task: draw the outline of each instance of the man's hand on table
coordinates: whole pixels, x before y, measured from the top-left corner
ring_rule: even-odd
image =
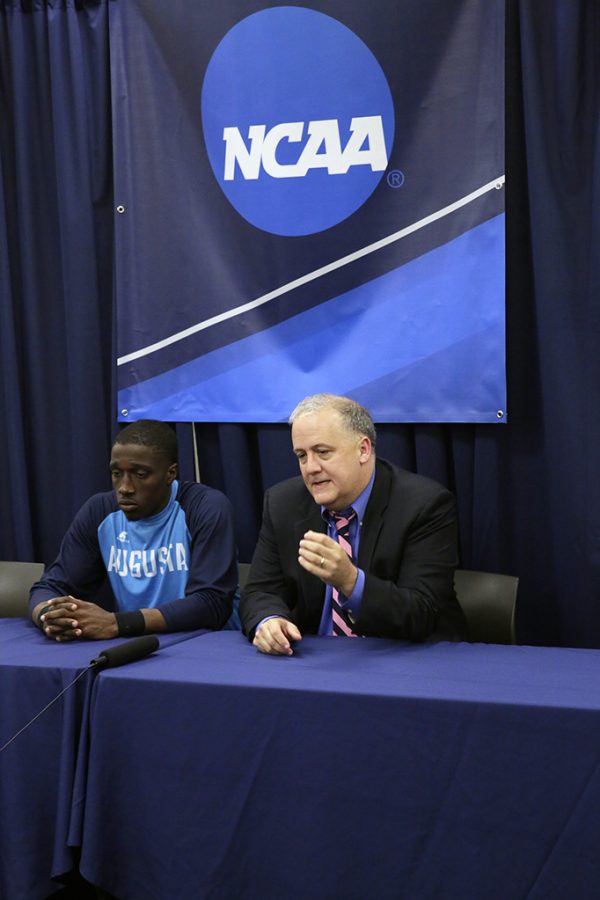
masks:
[[[34,612],[34,619],[36,623],[40,611],[44,610],[40,624],[47,638],[61,642],[82,639],[110,639],[118,636],[118,628],[115,615],[92,603],[69,596],[56,598],[40,603]]]
[[[256,631],[253,642],[254,646],[263,653],[274,655],[293,655],[291,641],[299,641],[303,638],[296,625],[283,617],[274,617],[264,621]]]

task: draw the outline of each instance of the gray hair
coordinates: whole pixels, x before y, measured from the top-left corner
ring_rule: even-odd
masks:
[[[372,419],[367,410],[355,401],[347,397],[333,394],[321,393],[306,397],[296,406],[289,417],[290,426],[298,419],[309,414],[313,414],[325,409],[332,409],[338,412],[346,429],[351,432],[367,436],[374,449],[376,442],[376,430]]]

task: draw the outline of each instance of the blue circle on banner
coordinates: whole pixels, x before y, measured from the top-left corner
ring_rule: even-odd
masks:
[[[207,152],[215,177],[232,206],[253,226],[271,233],[288,236],[314,234],[340,223],[362,206],[378,185],[386,169],[394,138],[394,113],[392,95],[379,62],[359,37],[334,18],[311,9],[283,6],[259,11],[238,22],[221,40],[208,64],[202,90],[202,121]]]

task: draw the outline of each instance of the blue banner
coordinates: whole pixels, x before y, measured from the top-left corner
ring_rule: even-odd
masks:
[[[321,391],[348,394],[368,407],[376,421],[506,422],[504,262],[504,0],[376,0],[332,0],[287,6],[237,0],[206,4],[190,0],[130,0],[110,5],[115,184],[118,399],[120,420],[150,417],[173,421],[283,421],[302,396]]]

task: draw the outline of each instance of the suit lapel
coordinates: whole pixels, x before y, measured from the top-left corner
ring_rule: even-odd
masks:
[[[302,510],[302,515],[294,523],[295,546],[298,547],[299,542],[307,531],[311,530],[317,532],[326,533],[326,524],[321,517],[319,507],[307,492],[307,502]],[[306,598],[309,606],[317,604],[322,604],[323,600],[324,585],[320,580],[299,566],[300,571],[299,578],[302,593]]]
[[[357,563],[359,568],[366,572],[370,570],[372,558],[384,523],[384,514],[388,504],[391,481],[391,473],[377,460],[375,478],[369,500],[366,508],[361,530],[359,551]]]
[[[373,486],[362,523],[359,553],[357,563],[360,568],[367,572],[370,570],[373,556],[384,522],[385,511],[388,505],[392,477],[390,471],[383,462],[376,461],[376,472]],[[326,533],[327,527],[320,514],[320,508],[314,501],[307,491],[301,507],[301,514],[294,522],[294,533],[297,546],[306,531],[310,530]],[[310,607],[323,605],[324,586],[319,580],[300,567],[300,585]]]
[[[295,535],[299,541],[307,530],[309,530],[325,532],[326,526],[320,514],[320,508],[314,501],[303,485],[304,497],[300,507],[298,516],[295,520],[293,526]]]

